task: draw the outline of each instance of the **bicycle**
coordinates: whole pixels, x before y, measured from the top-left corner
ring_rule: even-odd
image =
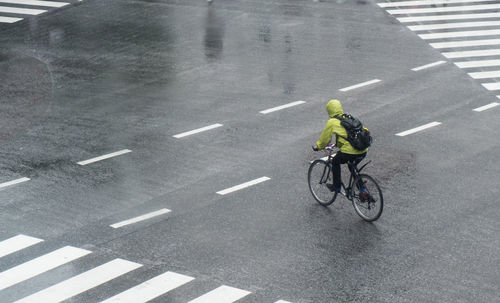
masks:
[[[361,160],[347,161],[347,165],[350,173],[348,187],[341,180],[341,191],[330,190],[329,186],[332,188],[333,181],[332,160],[336,154],[334,151],[335,145],[329,145],[325,148],[328,152],[328,156],[323,158],[316,159],[310,164],[308,172],[308,182],[310,191],[317,202],[324,206],[329,206],[335,201],[339,193],[351,201],[356,212],[363,220],[370,222],[377,220],[381,216],[383,209],[383,197],[381,189],[375,180],[367,174],[360,173],[371,161],[369,161],[359,168],[357,166]]]

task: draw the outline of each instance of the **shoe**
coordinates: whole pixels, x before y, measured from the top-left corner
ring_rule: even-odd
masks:
[[[331,184],[328,184],[326,185],[328,189],[332,192],[337,192],[338,194],[341,190],[341,188],[337,188],[333,186],[335,185]]]

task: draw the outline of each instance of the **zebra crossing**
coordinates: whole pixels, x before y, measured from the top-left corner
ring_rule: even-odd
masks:
[[[0,0],[0,23],[13,23],[18,22],[22,20],[28,16],[34,16],[46,13],[50,10],[56,9],[70,4],[69,2],[51,1],[27,0]]]
[[[414,32],[422,39],[428,42],[430,46],[440,51],[443,56],[453,61],[456,66],[465,70],[471,78],[479,80],[482,86],[488,90],[496,93],[500,99],[500,39],[500,0],[408,0],[406,1],[389,1],[376,3],[378,6],[384,9],[410,30]]]
[[[20,298],[16,298],[14,302],[18,303],[61,302],[67,300],[126,274],[131,273],[144,265],[132,261],[116,258],[62,281],[41,290]],[[44,254],[0,272],[0,302],[2,302],[2,291],[46,273],[92,254],[90,250],[69,246],[65,246]],[[153,300],[195,280],[196,278],[170,271],[167,271],[139,284],[119,293],[113,293],[101,303],[138,303]],[[229,303],[238,301],[253,294],[249,291],[225,285],[221,286],[203,294],[195,294],[188,303]],[[4,240],[0,242],[0,263],[2,258],[44,242],[42,239],[20,234]],[[280,300],[274,303],[290,303],[289,301]]]

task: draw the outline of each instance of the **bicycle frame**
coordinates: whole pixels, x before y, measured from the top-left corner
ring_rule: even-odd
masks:
[[[354,197],[351,196],[351,189],[354,185],[354,181],[358,176],[361,171],[372,161],[370,160],[362,165],[360,168],[357,168],[357,165],[350,161],[346,163],[348,167],[350,173],[349,182],[347,188],[341,179],[341,186],[344,190],[344,193],[341,192],[346,198],[352,201]],[[329,150],[329,153],[327,161],[328,165],[326,165],[321,178],[321,183],[326,183],[329,175],[331,173],[333,174],[332,170],[333,170],[331,163],[336,154],[333,151],[333,145],[332,147],[328,147],[325,149]],[[326,171],[328,166],[328,172]]]

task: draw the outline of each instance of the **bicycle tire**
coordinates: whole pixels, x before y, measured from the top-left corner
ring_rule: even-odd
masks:
[[[351,197],[354,209],[359,216],[364,220],[370,222],[376,221],[381,216],[383,209],[383,195],[379,185],[377,183],[372,177],[366,174],[359,174],[353,184],[351,191]],[[360,184],[360,180],[368,193],[367,199],[360,197],[360,190],[358,184]],[[361,201],[363,200],[369,200],[367,201]]]
[[[318,160],[313,161],[309,167],[308,174],[308,183],[311,193],[315,199],[318,203],[324,206],[329,206],[335,201],[337,194],[336,192],[332,192],[327,186],[327,182],[331,183],[333,177],[331,172],[331,168],[326,161],[321,159],[316,159]]]

